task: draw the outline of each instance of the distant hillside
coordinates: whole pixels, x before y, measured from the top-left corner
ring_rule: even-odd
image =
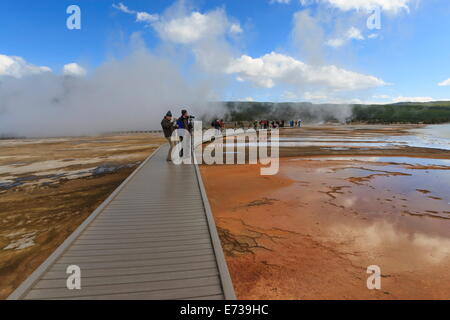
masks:
[[[227,113],[226,117],[228,121],[248,121],[264,119],[278,119],[282,120],[301,119],[307,122],[313,123],[322,122],[355,122],[378,123],[423,123],[430,124],[450,122],[450,101],[419,103],[401,103],[382,105],[356,105],[334,104],[314,104],[305,102],[299,103],[246,102],[231,102],[225,102]]]
[[[413,103],[400,103],[388,105],[372,105],[368,106],[364,105],[354,105],[353,110],[352,121],[360,121],[370,123],[420,123],[433,124],[450,122],[450,102],[445,101],[443,102]]]

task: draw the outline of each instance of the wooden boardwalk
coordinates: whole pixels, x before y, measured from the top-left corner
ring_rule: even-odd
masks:
[[[200,174],[197,165],[175,165],[164,160],[169,147],[165,144],[151,156],[94,212],[25,282],[10,295],[8,299],[236,299]],[[66,271],[69,265],[78,265],[81,270],[81,289],[68,290],[66,283],[69,276]]]

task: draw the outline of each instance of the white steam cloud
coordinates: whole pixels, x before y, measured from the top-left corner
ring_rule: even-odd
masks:
[[[132,36],[134,43],[132,53],[122,60],[110,60],[94,70],[87,71],[77,63],[69,63],[64,66],[61,75],[55,74],[49,67],[33,65],[19,57],[0,55],[0,135],[37,136],[77,135],[116,131],[158,129],[162,117],[169,109],[176,117],[184,107],[197,117],[208,116],[222,116],[226,110],[218,103],[209,103],[221,99],[227,82],[235,79],[259,90],[276,90],[290,92],[290,97],[309,96],[311,100],[329,100],[356,91],[363,91],[387,85],[383,80],[375,76],[344,69],[335,64],[327,64],[323,52],[325,41],[325,32],[322,26],[329,18],[325,15],[313,15],[307,10],[294,13],[291,38],[299,54],[271,52],[256,57],[240,52],[239,40],[244,31],[239,22],[227,15],[223,7],[204,12],[188,9],[185,1],[179,0],[160,14],[134,10],[121,2],[111,5],[117,13],[127,15],[136,22],[152,30],[159,38],[160,42],[154,50],[149,51],[137,35]],[[345,41],[364,39],[357,27],[348,29]],[[343,114],[341,110],[336,109],[336,113]]]
[[[113,131],[158,129],[163,115],[170,109],[176,117],[182,108],[186,108],[193,114],[200,116],[208,112],[212,113],[210,101],[216,96],[210,81],[186,79],[177,66],[168,59],[152,54],[140,43],[129,56],[122,60],[113,60],[105,63],[87,77],[83,77],[84,69],[75,64],[65,65],[63,76],[48,72],[47,68],[30,66],[23,59],[15,57],[18,66],[7,68],[0,80],[0,134],[6,135],[35,136],[79,135]]]

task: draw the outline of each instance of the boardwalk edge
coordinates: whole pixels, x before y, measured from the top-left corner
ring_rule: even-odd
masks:
[[[103,203],[92,212],[58,248],[23,282],[7,297],[7,300],[18,300],[24,297],[37,281],[49,268],[71,245],[78,237],[95,219],[104,209],[132,179],[159,150],[163,146],[159,146],[156,150],[141,163],[138,168],[131,173],[109,196]]]

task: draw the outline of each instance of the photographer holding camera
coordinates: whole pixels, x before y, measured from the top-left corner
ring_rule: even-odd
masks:
[[[181,117],[177,120],[178,134],[180,138],[181,143],[184,139],[185,130],[187,130],[189,134],[188,136],[189,138],[193,128],[192,122],[191,122],[195,117],[189,115],[187,111],[188,110],[182,110],[181,115]],[[184,149],[183,151],[184,147],[180,152],[180,157],[183,157]],[[187,140],[186,143],[190,143]],[[183,142],[183,147],[185,145]]]
[[[167,161],[172,161],[171,154],[175,143],[172,139],[172,136],[173,132],[177,127],[177,123],[173,120],[171,111],[168,111],[161,123],[165,138],[167,139],[170,146],[167,158]]]

